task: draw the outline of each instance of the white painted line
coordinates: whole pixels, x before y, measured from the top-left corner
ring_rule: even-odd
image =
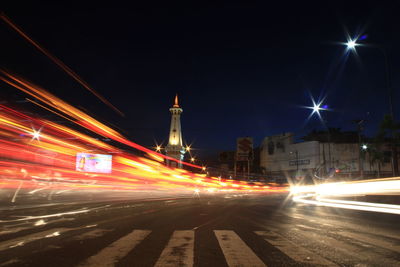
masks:
[[[71,239],[76,240],[84,240],[96,238],[102,236],[106,233],[111,231],[113,230],[103,229],[97,229],[90,231],[74,237]]]
[[[162,252],[160,257],[155,265],[156,267],[173,266],[193,266],[194,258],[194,230],[182,230],[180,231],[174,231],[172,236],[167,245]]]
[[[78,228],[56,228],[48,230],[32,234],[5,241],[0,243],[0,251],[6,250],[8,249],[26,245],[26,244],[40,239],[53,237],[58,236],[62,233],[73,230],[75,230]]]
[[[216,236],[220,246],[222,250],[228,265],[231,267],[246,266],[258,267],[259,266],[266,266],[246,244],[245,242],[241,240],[239,236],[233,231],[227,230],[213,230]]]
[[[260,236],[269,243],[278,249],[297,262],[310,264],[314,264],[324,266],[338,266],[338,265],[310,251],[306,250],[306,249],[295,244],[277,233],[270,231],[255,231],[256,234]]]
[[[80,266],[101,267],[114,266],[119,260],[125,256],[144,239],[146,238],[151,231],[147,230],[135,230],[127,235],[117,240],[107,247],[103,249],[97,254],[92,256],[85,261],[78,265]]]

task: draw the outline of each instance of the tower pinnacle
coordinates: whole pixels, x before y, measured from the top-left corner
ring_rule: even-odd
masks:
[[[175,99],[175,101],[173,107],[175,108],[179,108],[178,98],[178,94],[176,94]]]

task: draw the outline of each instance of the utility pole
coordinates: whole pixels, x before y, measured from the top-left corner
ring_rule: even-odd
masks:
[[[362,123],[363,125],[364,121],[365,120],[359,119],[361,120],[354,120],[355,123],[357,123],[358,141],[358,155],[359,173],[361,178],[363,178],[364,174],[363,163],[362,153],[361,146],[361,133],[363,129]]]
[[[388,56],[385,48],[381,46],[379,46],[380,51],[382,52],[385,60],[385,70],[386,86],[388,91],[389,97],[389,110],[393,123],[395,122],[394,110],[393,99],[393,89],[391,85],[391,73]],[[391,154],[392,174],[394,176],[398,176],[399,174],[398,162],[397,147],[396,140],[394,140],[394,130],[392,129],[390,133],[391,143],[391,150],[392,156]]]

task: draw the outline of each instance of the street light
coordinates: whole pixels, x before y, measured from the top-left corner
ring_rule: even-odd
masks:
[[[320,111],[325,111],[329,110],[327,105],[323,105],[322,107],[322,103],[324,102],[325,98],[324,98],[318,102],[315,101],[312,95],[311,96],[312,106],[306,106],[304,107],[312,110],[312,111],[308,118],[309,119],[311,118],[313,114],[317,114],[320,119],[321,119],[321,116]]]
[[[348,49],[351,50],[355,50],[355,47],[359,45],[356,43],[356,40],[351,40],[350,38],[346,44]]]
[[[317,104],[315,102],[312,108],[314,113],[317,112],[315,113],[319,113],[320,109],[321,111],[320,104],[321,103]]]
[[[160,150],[162,149],[160,145],[157,145],[156,147],[156,151],[158,152],[162,151]]]
[[[364,143],[361,147],[363,151],[364,149],[364,151],[368,149],[368,146],[365,144]]]
[[[306,106],[304,107],[312,110],[312,111],[308,117],[307,120],[308,120],[315,114],[317,114],[323,126],[325,127],[328,134],[328,138],[329,158],[329,168],[331,165],[331,145],[330,143],[331,139],[331,135],[329,127],[327,125],[323,119],[321,115],[321,111],[330,111],[330,110],[327,104],[322,105],[325,100],[326,97],[323,97],[321,100],[315,101],[313,96],[311,95],[312,106]],[[323,153],[323,159],[325,165],[325,153]],[[324,144],[323,142],[323,146],[325,146]]]
[[[385,74],[386,86],[388,91],[389,101],[389,110],[392,120],[395,120],[394,116],[393,93],[393,89],[391,85],[391,74],[389,66],[389,61],[387,53],[385,48],[381,45],[369,45],[366,47],[369,47],[378,48],[381,52],[384,58],[385,68]],[[398,166],[397,146],[392,143],[392,149],[391,147],[392,153],[391,159],[392,163],[392,172],[393,176],[397,176],[399,171]],[[345,43],[347,47],[347,50],[351,50],[355,52],[355,47],[361,45],[357,43],[357,40],[361,40],[365,39],[363,35],[362,37],[354,39],[348,39],[347,43]],[[393,131],[392,134],[391,132],[393,139]]]
[[[379,45],[362,45],[367,47],[378,48],[381,52],[384,58],[385,62],[385,75],[386,85],[388,90],[389,96],[389,104],[390,114],[394,120],[393,101],[393,92],[391,86],[391,79],[389,67],[389,62],[386,50],[383,46]],[[359,39],[348,39],[348,40],[345,44],[347,48],[347,50],[350,50],[355,51],[355,47],[357,46],[361,46],[361,44],[357,43],[358,40],[363,40],[363,36]]]
[[[31,136],[32,134],[32,139],[30,140],[35,140],[35,139],[39,141],[39,139],[41,136],[41,128],[38,130],[37,130],[32,127],[32,131]]]
[[[195,160],[194,156],[193,158],[192,156],[190,160],[192,161],[190,162],[192,162],[196,161]]]

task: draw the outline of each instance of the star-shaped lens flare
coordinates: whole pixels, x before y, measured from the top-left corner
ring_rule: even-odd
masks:
[[[357,45],[358,47],[358,43],[356,43],[356,40],[348,40],[346,44],[348,49],[350,50],[354,50]]]
[[[311,95],[312,105],[313,106],[306,106],[304,107],[312,110],[312,111],[309,116],[308,115],[307,121],[315,114],[317,114],[321,121],[322,121],[321,113],[319,112],[324,111],[325,111],[329,110],[328,105],[325,104],[323,105],[325,98],[324,98],[318,102],[317,103]]]
[[[41,136],[41,132],[42,128],[41,128],[38,130],[37,130],[33,127],[32,126],[32,131],[31,135],[32,135],[31,141],[36,140],[40,141],[39,140],[39,139]]]

